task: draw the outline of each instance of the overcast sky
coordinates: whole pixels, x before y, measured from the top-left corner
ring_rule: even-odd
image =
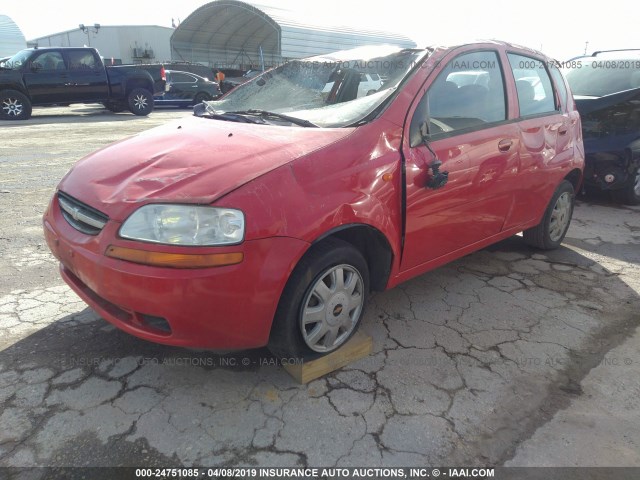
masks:
[[[341,0],[325,0],[302,2],[295,0],[258,0],[254,4],[277,6],[297,13],[302,22],[342,25],[401,33],[413,39],[420,46],[447,44],[476,39],[499,39],[535,48],[561,61],[581,54],[585,51],[585,42],[589,42],[587,49],[589,53],[597,50],[621,48],[640,48],[636,33],[640,16],[640,2],[613,0],[595,3],[542,0],[531,2],[460,0],[396,0],[384,2]],[[209,2],[200,0],[181,0],[174,2],[163,2],[156,0],[110,0],[106,1],[76,0],[58,0],[54,2],[41,0],[3,0],[0,13],[8,15],[16,22],[28,40],[46,35],[76,28],[80,23],[110,25],[142,24],[171,26],[171,18],[183,20],[198,7]]]

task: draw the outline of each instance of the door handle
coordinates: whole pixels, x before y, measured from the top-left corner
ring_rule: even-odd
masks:
[[[500,152],[505,152],[509,151],[513,144],[513,141],[509,139],[502,139],[498,144],[498,148]]]
[[[564,127],[559,128],[558,133],[560,135],[566,135],[568,131],[568,128],[563,126]]]

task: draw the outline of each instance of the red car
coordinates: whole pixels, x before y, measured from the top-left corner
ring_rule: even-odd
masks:
[[[527,243],[546,250],[559,247],[569,226],[576,192],[581,184],[584,161],[580,119],[566,83],[552,60],[535,51],[498,41],[453,47],[403,50],[393,47],[366,47],[284,64],[244,84],[217,101],[196,105],[193,116],[140,134],[85,157],[63,178],[43,218],[47,243],[60,262],[63,279],[101,316],[128,333],[163,344],[216,349],[241,349],[268,345],[277,354],[310,358],[333,351],[345,343],[356,330],[371,290],[384,290],[521,231]],[[363,77],[373,73],[383,80],[378,91],[358,89]]]

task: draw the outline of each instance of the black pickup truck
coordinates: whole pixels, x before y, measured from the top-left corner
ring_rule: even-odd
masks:
[[[101,103],[110,110],[116,112],[128,109],[135,115],[148,115],[154,108],[153,95],[163,91],[165,87],[165,73],[162,65],[155,68],[140,68],[136,66],[106,66],[95,48],[55,47],[25,49],[0,63],[0,119],[9,120],[22,120],[30,118],[33,106],[60,105],[75,103]]]

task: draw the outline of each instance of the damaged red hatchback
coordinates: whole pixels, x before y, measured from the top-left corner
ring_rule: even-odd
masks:
[[[194,116],[142,133],[85,157],[62,180],[43,219],[46,240],[61,264],[62,277],[84,301],[115,326],[144,339],[165,344],[216,349],[240,349],[267,345],[278,354],[308,358],[333,351],[345,343],[358,327],[370,290],[383,290],[523,230],[525,242],[545,250],[560,246],[569,225],[584,163],[580,120],[569,89],[553,61],[535,51],[497,41],[446,48],[413,49],[366,47],[284,64],[253,79],[219,100],[196,106]]]

